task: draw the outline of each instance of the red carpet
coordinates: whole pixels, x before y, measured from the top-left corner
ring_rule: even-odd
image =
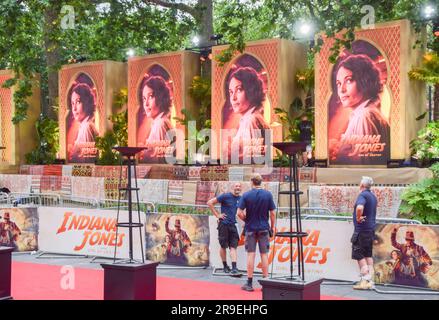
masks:
[[[66,270],[62,273],[62,266],[49,265],[17,262],[13,262],[12,269],[12,295],[14,299],[19,300],[103,300],[103,270],[96,270],[75,267],[74,271],[74,289],[68,289],[69,284],[66,280]],[[262,300],[262,294],[261,289],[257,289],[253,292],[243,292],[240,288],[241,284],[224,284],[220,283],[194,280],[164,277],[158,277],[157,284],[157,300]],[[343,300],[346,298],[331,296],[321,296],[322,300]]]

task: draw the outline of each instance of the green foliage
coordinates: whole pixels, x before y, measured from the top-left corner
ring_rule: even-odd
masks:
[[[422,161],[427,160],[435,159],[439,158],[439,121],[438,121],[428,123],[426,127],[422,129],[418,132],[418,137],[414,140],[410,142],[410,146],[412,149],[413,157]]]
[[[95,146],[98,150],[99,155],[97,161],[96,159],[96,164],[101,165],[115,165],[120,164],[120,158],[119,153],[114,151],[112,148],[117,145],[116,138],[113,132],[109,131],[101,137],[97,137]]]
[[[58,122],[41,115],[36,124],[36,129],[38,137],[38,144],[37,148],[30,153],[25,155],[25,159],[27,164],[51,164],[55,161],[57,153],[59,149],[59,129]]]
[[[220,13],[217,18],[220,22],[216,26],[217,33],[223,34],[224,37],[230,44],[227,49],[223,50],[220,54],[214,57],[221,67],[222,66],[231,60],[236,52],[243,52],[245,48],[245,37],[243,31],[245,27],[247,19],[249,18],[248,11],[245,6],[241,4],[239,0],[229,0],[218,5],[221,6]]]
[[[307,92],[314,89],[315,82],[315,78],[314,76],[315,72],[313,68],[307,68],[309,69],[299,70],[296,74],[296,83],[300,89],[301,89],[305,92]]]
[[[403,201],[400,208],[401,216],[404,217],[415,219],[427,224],[439,224],[439,163],[436,163],[430,168],[433,173],[433,178],[425,179],[418,183],[412,185],[407,188],[401,197]]]
[[[100,165],[115,165],[120,164],[121,159],[119,153],[113,150],[113,146],[127,146],[128,142],[128,111],[126,110],[111,116],[109,118],[113,124],[113,130],[105,133],[104,136],[96,138],[96,147],[98,150],[98,158],[95,162]],[[115,109],[123,108],[127,102],[127,96],[128,92],[126,88],[124,88],[114,96],[114,105]]]
[[[409,73],[410,79],[416,80],[428,83],[434,85],[439,84],[439,58],[438,54],[433,52],[428,52],[430,53],[425,54],[423,58],[422,66],[417,68],[413,68]]]
[[[204,128],[211,128],[211,80],[209,79],[198,76],[195,76],[192,81],[189,91],[190,96],[194,98],[200,105],[199,114],[199,123],[197,123],[197,126],[200,130]]]

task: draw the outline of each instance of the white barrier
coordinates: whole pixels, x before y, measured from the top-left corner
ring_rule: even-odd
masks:
[[[114,246],[116,242],[116,223],[117,211],[113,210],[99,210],[93,209],[38,207],[40,222],[39,227],[39,250],[52,253],[105,257],[114,258]],[[128,228],[119,228],[117,239],[117,258],[129,259]],[[136,227],[133,231],[133,244],[134,258],[141,260],[140,248],[141,244],[138,230]],[[119,222],[128,222],[128,215],[126,211],[120,211]],[[141,222],[145,224],[145,216],[141,212]],[[133,214],[134,221],[137,221],[137,214]],[[142,237],[145,238],[144,228],[142,228]]]
[[[305,275],[313,277],[322,277],[328,279],[332,279],[353,281],[358,279],[358,267],[356,262],[351,259],[351,243],[350,241],[354,227],[351,221],[314,221],[310,220],[302,222],[303,230],[308,232],[309,236],[304,239],[304,249]],[[271,239],[269,258],[269,271],[271,272],[273,264],[273,274],[290,275],[290,249],[289,238],[276,238],[276,245]],[[222,262],[219,256],[219,251],[220,247],[218,242],[217,221],[214,217],[210,217],[209,223],[210,229],[210,259],[211,265],[218,268],[222,268]],[[244,245],[241,241],[238,250],[238,259],[237,263],[240,270],[246,270],[246,256]],[[289,231],[289,220],[285,219],[278,219],[277,224],[277,232]],[[294,239],[293,244],[293,256],[295,272],[297,272],[297,247]],[[256,256],[255,271],[261,271],[259,253]],[[230,258],[228,255],[228,262],[230,266]],[[243,229],[240,225],[239,232]]]

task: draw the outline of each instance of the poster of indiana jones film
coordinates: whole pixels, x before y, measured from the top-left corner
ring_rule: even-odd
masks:
[[[97,121],[98,119],[96,103],[97,103],[95,86],[92,79],[86,73],[80,73],[70,87],[67,96],[67,104],[69,112],[67,118],[66,128],[67,136],[67,159],[69,163],[94,163],[97,156],[97,149],[95,146],[95,139],[99,134],[97,128],[99,128]]]
[[[267,86],[268,84],[267,73],[260,61],[252,55],[244,54],[233,63],[226,76],[224,83],[224,89],[225,103],[222,110],[222,159],[230,159],[231,163],[259,163],[254,158],[264,158],[267,151],[267,145],[271,145],[270,132],[270,128],[267,120],[263,114],[270,114],[270,105],[267,93]]]
[[[38,250],[38,236],[39,222],[37,208],[7,208],[3,209],[0,209],[0,246],[14,248],[14,251],[24,252],[27,251],[34,251]]]
[[[208,216],[194,215],[156,214],[151,214],[146,216],[146,259],[167,264],[186,266],[209,266],[209,244],[210,240]]]
[[[390,158],[390,120],[391,101],[389,89],[386,85],[388,76],[387,63],[386,59],[375,46],[365,40],[358,40],[353,42],[351,50],[344,49],[333,67],[330,79],[332,94],[328,103],[328,150],[330,165],[385,165]]]
[[[439,290],[439,248],[437,244],[439,243],[439,226],[434,226],[388,224],[384,225],[378,225],[376,229],[376,240],[373,249],[373,253],[376,283],[401,285]]]
[[[164,68],[157,64],[149,68],[139,81],[137,92],[137,100],[139,106],[137,116],[137,146],[148,148],[140,154],[139,159],[140,163],[166,163],[166,157],[175,156],[175,145],[171,145],[175,140],[175,110],[173,94],[173,82],[169,74]]]

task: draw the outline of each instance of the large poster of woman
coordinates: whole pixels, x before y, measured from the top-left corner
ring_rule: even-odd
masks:
[[[244,54],[237,59],[228,72],[224,82],[224,86],[226,101],[222,110],[222,127],[223,131],[228,133],[222,135],[223,151],[223,159],[231,159],[233,164],[233,159],[239,159],[239,163],[254,163],[256,158],[265,157],[267,145],[271,142],[265,140],[268,133],[269,126],[264,116],[264,110],[270,110],[267,95],[267,74],[262,65],[255,57],[248,54]]]
[[[97,155],[97,150],[95,146],[95,139],[99,134],[97,128],[99,127],[96,122],[96,96],[94,83],[90,77],[84,73],[80,73],[70,87],[67,97],[67,104],[69,112],[67,118],[67,158],[69,163],[93,163]]]
[[[331,76],[332,95],[328,104],[328,133],[329,163],[335,165],[385,165],[390,157],[390,121],[389,117],[391,105],[390,96],[386,86],[387,78],[387,71],[386,60],[377,48],[365,40],[357,40],[352,45],[352,50],[343,50],[334,66]]]
[[[175,151],[175,147],[170,146],[174,139],[174,132],[175,124],[172,123],[172,114],[175,114],[173,100],[173,92],[172,81],[167,71],[159,65],[153,65],[142,78],[138,87],[137,95],[138,99],[139,109],[137,116],[137,146],[147,148],[141,155],[139,161],[145,163],[161,163],[165,162],[166,158],[174,155]]]

